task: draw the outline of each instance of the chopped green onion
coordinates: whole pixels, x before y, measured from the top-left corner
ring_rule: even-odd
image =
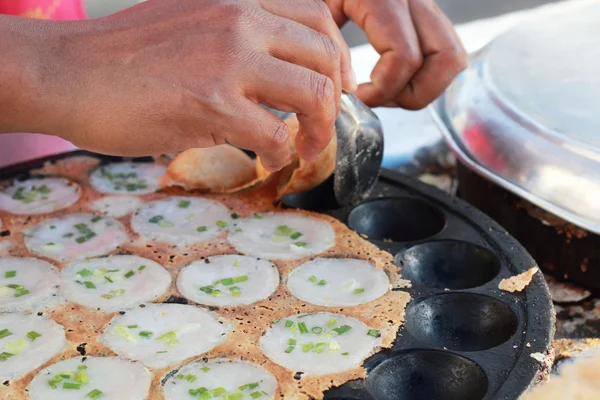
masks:
[[[113,269],[109,270],[106,270],[107,273],[114,273],[119,272],[119,269]]]
[[[26,335],[31,341],[35,341],[37,338],[41,336],[42,335],[35,331],[31,331],[26,334]]]
[[[291,338],[288,341],[288,345],[293,345],[294,347],[297,343],[297,341],[295,339]]]
[[[207,231],[207,227],[205,226],[201,226],[197,227],[196,231],[199,232],[203,232]]]
[[[230,286],[234,284],[234,279],[232,278],[226,278],[221,280],[218,282],[226,286]]]
[[[2,352],[1,354],[0,352],[0,361],[5,361],[9,358],[13,356],[14,356],[14,354],[6,352]]]
[[[100,398],[103,394],[103,392],[97,389],[94,389],[85,396],[91,399],[96,399]]]
[[[324,351],[327,344],[326,342],[320,342],[315,345],[315,350],[313,350],[317,353],[322,353]]]
[[[103,218],[99,216],[96,216],[92,218],[91,221],[93,223],[97,222]]]
[[[341,335],[351,330],[352,328],[351,326],[347,325],[342,325],[342,326],[332,329],[339,335]]]
[[[365,289],[363,288],[356,288],[358,289],[354,289],[353,293],[355,294],[359,294],[365,292]]]
[[[5,278],[14,278],[16,275],[16,271],[9,271],[5,272]]]
[[[180,200],[178,204],[178,207],[181,208],[188,208],[190,204],[190,201],[188,200]]]
[[[216,297],[217,297],[221,296],[222,292],[219,290],[214,290],[211,294],[211,296]]]
[[[221,228],[226,228],[228,225],[228,223],[224,221],[220,220],[216,222],[216,225]]]
[[[105,280],[106,280],[110,283],[114,283],[112,279],[107,276],[104,276]]]
[[[128,325],[127,328],[130,329],[137,329],[138,327],[137,323],[136,325]]]
[[[171,222],[166,220],[162,220],[158,222],[158,226],[160,227],[167,228],[173,227],[175,225]]]
[[[233,279],[235,283],[239,283],[243,282],[248,281],[248,276],[246,275],[242,276],[240,276],[233,278]]]
[[[285,351],[285,353],[291,353],[295,348],[295,346],[289,346]]]
[[[217,396],[217,397],[227,392],[225,388],[221,387],[214,389],[210,392],[214,395],[212,396]]]
[[[169,331],[159,336],[156,340],[169,340],[176,339],[177,335],[178,334],[174,331]]]
[[[298,322],[298,327],[301,333],[304,334],[309,333],[308,329],[305,323],[303,322]]]
[[[143,271],[146,267],[146,265],[141,265],[138,269],[139,271]]]
[[[317,334],[319,334],[323,332],[323,329],[322,328],[317,326],[318,327],[314,327],[310,330],[314,333]]]
[[[212,294],[214,292],[214,288],[211,286],[203,286],[205,287],[200,287],[200,290],[208,294]]]
[[[12,331],[11,333],[8,329],[2,329],[4,330],[0,330],[0,338],[4,338],[12,335]]]
[[[381,337],[381,332],[378,330],[374,329],[370,329],[367,333],[367,335],[377,338]]]
[[[281,225],[276,228],[275,235],[280,236],[290,236],[294,231],[294,229],[286,225]]]
[[[309,277],[309,281],[315,283],[318,281],[316,277],[316,276],[313,275]]]
[[[325,286],[327,284],[326,280],[321,280],[316,284],[319,286]]]
[[[254,392],[250,394],[251,398],[253,398],[253,399],[261,397],[264,393],[265,392],[261,392],[255,391],[257,392]]]
[[[239,267],[240,265],[239,261],[235,261],[233,264],[234,267]]]
[[[225,394],[222,396],[223,400],[242,400],[245,398],[245,394],[239,391],[235,391],[237,392],[233,392]]]
[[[24,287],[20,285],[13,284],[10,284],[6,286],[12,289],[14,289],[18,291],[24,290]]]
[[[62,389],[80,390],[81,386],[81,384],[79,383],[73,383],[65,382],[62,387],[64,388]]]
[[[95,232],[91,232],[83,236],[79,237],[74,240],[79,244],[83,243],[91,239],[97,235]]]
[[[76,273],[82,277],[86,277],[92,275],[92,272],[89,270],[84,268]]]
[[[189,375],[186,375],[183,379],[191,383],[196,379],[196,375],[191,374],[187,374]]]
[[[304,352],[308,352],[314,348],[314,343],[310,342],[303,345],[302,346],[302,351]]]
[[[290,320],[286,320],[285,323],[285,327],[288,328],[292,327],[294,324],[294,322]]]
[[[205,373],[209,372],[210,370],[210,368],[208,367],[205,367],[201,368],[201,371]]]
[[[129,278],[133,276],[136,273],[132,270],[131,270],[124,275],[125,278]]]
[[[254,214],[253,218],[257,219],[261,219],[264,217],[260,214]]]
[[[85,385],[89,383],[87,372],[83,370],[78,370],[80,371],[75,372],[73,379],[74,380],[77,382],[82,384]]]
[[[298,247],[303,247],[307,246],[307,243],[305,242],[295,242],[294,245]]]
[[[84,281],[84,286],[85,284],[86,288],[91,289],[96,289],[96,285],[93,282],[89,281]]]
[[[295,240],[302,236],[303,234],[300,232],[295,232],[290,235],[291,240],[292,239]]]
[[[140,333],[139,331],[139,336],[145,338],[151,338],[153,335],[153,333],[149,331],[141,331]]]
[[[64,233],[63,238],[69,238],[74,236],[74,234],[70,232],[65,234]]]
[[[350,354],[348,352],[344,352],[340,354],[343,356],[346,356]]]
[[[165,350],[161,350],[163,351],[157,351],[156,354],[163,354],[168,352]]]
[[[78,366],[78,369],[81,370],[86,370],[87,368],[87,366],[85,365],[82,365]]]
[[[148,220],[149,223],[157,224],[159,221],[163,220],[164,217],[160,215],[156,215]]]
[[[234,219],[238,219],[240,217],[239,214],[238,214],[234,212],[234,213],[231,214],[231,218]]]
[[[20,291],[16,291],[18,292],[13,295],[15,297],[21,297],[21,296],[29,294],[31,292],[28,290],[22,290]]]
[[[330,318],[328,322],[328,326],[331,327],[336,325],[337,323],[336,319]]]

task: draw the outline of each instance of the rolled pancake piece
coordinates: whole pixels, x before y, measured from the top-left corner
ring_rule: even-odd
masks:
[[[390,289],[390,280],[386,273],[367,261],[355,259],[335,258],[319,258],[303,264],[290,273],[287,280],[287,285],[292,295],[303,301],[317,305],[329,307],[353,306],[369,302],[383,296]]]
[[[151,381],[151,374],[143,365],[114,357],[75,357],[54,364],[44,369],[36,375],[29,385],[29,400],[86,400],[90,399],[113,400],[144,400],[148,397]]]
[[[143,203],[138,197],[122,195],[124,196],[108,196],[100,198],[94,201],[90,206],[93,210],[110,217],[119,218],[129,214],[141,207]]]
[[[67,265],[61,272],[60,285],[62,294],[70,301],[105,312],[113,312],[128,309],[145,302],[154,300],[165,293],[171,284],[171,276],[162,266],[155,262],[141,257],[129,255],[115,255],[108,257],[96,258]]]
[[[333,246],[335,242],[335,233],[331,225],[326,221],[298,213],[288,212],[276,212],[278,213],[258,214],[251,217],[237,221],[237,230],[229,233],[228,240],[239,251],[248,255],[269,259],[280,259],[284,260],[297,259],[307,256],[321,253]]]
[[[272,326],[260,340],[260,346],[266,356],[276,363],[292,371],[302,371],[308,376],[322,375],[346,371],[360,366],[363,361],[372,354],[375,348],[381,344],[379,331],[371,329],[359,320],[338,314],[326,313],[316,313],[294,315],[276,322]]]
[[[63,217],[46,220],[35,226],[25,232],[25,244],[30,251],[41,256],[60,261],[78,260],[108,254],[114,250],[128,239],[127,235],[121,223],[110,218],[97,216],[90,214],[71,214]]]
[[[147,203],[138,210],[132,217],[132,229],[148,240],[168,243],[175,245],[189,245],[208,240],[231,227],[231,213],[229,209],[219,203],[204,198],[175,196]]]
[[[257,178],[255,163],[248,155],[241,150],[229,145],[221,145],[208,148],[194,148],[182,152],[170,163],[167,173],[169,178],[187,189],[201,189],[221,193],[246,185]]]
[[[37,310],[47,306],[52,297],[56,295],[59,275],[59,271],[48,262],[34,258],[4,257],[0,257],[0,312],[14,311]]]
[[[47,177],[49,178],[33,178],[22,181],[16,181],[13,185],[6,188],[0,193],[0,209],[13,214],[22,215],[32,215],[49,213],[66,208],[76,203],[79,199],[81,195],[81,190],[79,186],[73,182],[63,178]]]
[[[291,194],[309,191],[322,183],[333,174],[336,166],[337,142],[335,131],[331,141],[328,145],[321,153],[315,161],[309,163],[299,157],[296,150],[295,143],[300,127],[296,116],[289,118],[285,121],[290,131],[290,148],[292,155],[292,162],[293,168],[290,174],[283,174],[279,180],[277,191],[277,198],[280,198],[287,194]],[[257,161],[257,169],[259,176],[268,176],[269,172],[264,169],[258,158]]]
[[[165,400],[188,400],[193,396],[200,397],[205,391],[218,398],[274,400],[277,389],[277,382],[274,376],[258,365],[243,361],[221,360],[212,360],[208,362],[198,362],[189,364],[178,370],[176,374],[169,377],[164,387]]]
[[[160,189],[160,179],[166,172],[166,168],[162,165],[151,163],[144,163],[122,162],[99,166],[93,171],[90,178],[91,185],[97,190],[103,193],[112,194],[136,194],[141,195],[155,192]]]
[[[279,283],[279,274],[277,268],[270,262],[253,257],[236,255],[224,255],[211,257],[192,263],[180,271],[177,281],[177,287],[180,293],[188,299],[200,304],[225,307],[229,307],[250,304],[268,297],[274,292]]]
[[[63,327],[55,322],[36,315],[7,314],[0,316],[0,377],[2,381],[18,378],[39,367],[64,349],[67,343]]]
[[[143,308],[137,308],[123,315],[115,317],[105,329],[100,341],[117,353],[126,358],[139,361],[151,368],[160,368],[175,364],[193,356],[197,356],[209,351],[222,342],[231,329],[230,325],[227,321],[219,319],[217,315],[203,309],[188,305],[172,304],[148,304]]]

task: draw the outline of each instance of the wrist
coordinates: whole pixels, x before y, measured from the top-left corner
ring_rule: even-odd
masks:
[[[61,23],[0,15],[0,52],[3,56],[0,65],[0,133],[17,132],[33,132],[61,136],[61,120],[68,115],[67,99],[64,95],[64,88],[58,91],[54,90],[59,84],[63,72],[61,54],[57,49],[60,44],[61,32],[68,30],[70,23]]]

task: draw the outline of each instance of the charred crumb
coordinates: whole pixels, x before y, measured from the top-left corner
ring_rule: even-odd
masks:
[[[119,311],[120,316],[121,315],[123,315],[127,312],[123,311]]]
[[[163,386],[167,383],[168,379],[169,379],[175,375],[179,370],[175,369],[177,370],[173,370],[166,374],[164,377],[161,381],[161,386]]]
[[[0,237],[3,237],[10,236],[11,232],[9,230],[5,230],[0,232]]]
[[[10,381],[7,380],[3,382],[3,385],[6,386],[10,386]]]
[[[86,352],[85,345],[86,347],[87,343],[82,343],[76,347],[77,351],[83,356],[87,355],[86,354]]]
[[[300,371],[295,373],[294,378],[295,380],[299,380],[301,379],[303,374],[305,373]]]
[[[189,303],[190,302],[186,299],[182,297],[176,296],[170,296],[165,302],[165,303],[180,304],[188,305]]]

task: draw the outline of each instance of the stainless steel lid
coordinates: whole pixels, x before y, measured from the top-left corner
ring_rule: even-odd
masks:
[[[544,12],[500,37],[473,56],[471,67],[459,77],[433,107],[434,115],[449,145],[462,162],[474,170],[542,208],[566,220],[587,230],[600,233],[600,2],[578,4],[566,12]]]

